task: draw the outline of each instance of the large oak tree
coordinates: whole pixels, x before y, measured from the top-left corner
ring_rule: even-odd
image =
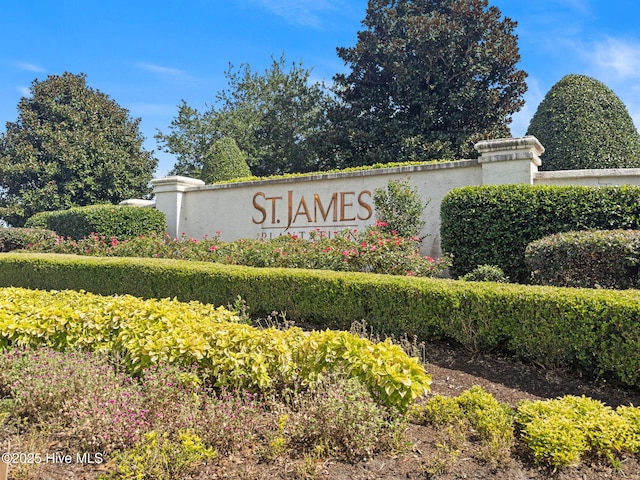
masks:
[[[499,9],[488,5],[487,0],[369,0],[367,12],[356,45],[350,48],[338,48],[338,55],[350,69],[349,73],[335,76],[335,91],[341,102],[330,114],[333,129],[328,139],[336,144],[339,163],[345,166],[404,160],[419,160],[433,158],[468,158],[473,153],[473,143],[480,139],[507,136],[512,114],[522,108],[526,73],[516,67],[520,58],[514,31],[516,23],[508,18],[503,18]]]
[[[128,198],[140,198],[150,193],[149,185],[158,161],[142,147],[144,139],[139,132],[139,119],[131,119],[128,111],[104,94],[87,86],[85,74],[65,73],[61,76],[53,75],[42,81],[34,80],[30,88],[31,95],[21,99],[18,105],[19,116],[16,122],[6,122],[6,132],[0,135],[0,218],[12,226],[22,226],[28,217],[38,212],[102,203],[117,203]]]

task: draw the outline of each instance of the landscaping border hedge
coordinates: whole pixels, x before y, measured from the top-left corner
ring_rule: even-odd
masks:
[[[544,365],[572,367],[586,373],[615,378],[629,385],[640,386],[640,290],[592,290],[419,278],[313,270],[256,268],[174,260],[94,257],[46,254],[7,253],[0,255],[0,285],[31,288],[84,290],[101,294],[129,294],[144,298],[176,298],[182,301],[196,300],[217,305],[228,305],[240,294],[255,314],[265,315],[275,310],[286,311],[288,319],[335,328],[348,329],[353,321],[365,319],[378,333],[414,336],[423,339],[447,337],[477,351],[502,350]]]
[[[530,272],[525,264],[524,253],[528,244],[548,235],[562,232],[593,229],[605,230],[618,229],[640,229],[640,186],[626,186],[591,187],[583,186],[535,186],[523,185],[497,185],[466,187],[454,189],[445,196],[441,205],[441,242],[443,251],[453,254],[453,264],[451,271],[454,276],[461,276],[471,271],[478,265],[486,264],[499,266],[513,282],[529,283]]]
[[[54,231],[61,236],[79,240],[93,233],[97,233],[108,238],[114,237],[122,239],[155,233],[163,234],[167,226],[165,213],[153,208],[125,205],[112,205],[104,204],[69,208],[71,209],[37,213],[26,222],[27,226],[46,228]]]

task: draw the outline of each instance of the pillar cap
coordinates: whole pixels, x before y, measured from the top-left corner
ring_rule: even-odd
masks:
[[[527,150],[538,156],[543,154],[545,150],[543,146],[535,136],[529,135],[524,137],[514,138],[507,138],[486,140],[478,142],[474,146],[477,151],[482,155],[495,153],[499,152]]]

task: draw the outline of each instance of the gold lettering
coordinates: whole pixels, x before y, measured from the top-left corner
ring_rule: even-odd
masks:
[[[258,192],[254,195],[253,200],[253,205],[255,209],[259,211],[262,214],[262,218],[260,220],[256,220],[253,216],[252,219],[253,223],[257,224],[261,224],[266,220],[267,216],[267,215],[266,211],[264,207],[258,204],[257,199],[259,197],[267,198],[266,197],[266,195],[262,192]]]
[[[290,227],[292,222],[293,216],[293,191],[289,190],[291,191],[288,191],[288,199],[287,204],[288,204],[287,225],[284,231],[287,231]]]
[[[371,218],[373,214],[373,210],[370,204],[363,199],[364,194],[371,197],[371,192],[367,190],[362,190],[358,196],[358,203],[361,207],[365,209],[367,213],[366,216],[358,214],[358,219],[363,221]]]
[[[353,203],[346,203],[345,198],[348,195],[355,195],[355,192],[340,192],[340,221],[353,221],[357,218],[355,217],[346,217],[345,214],[345,208],[353,206]]]
[[[314,222],[318,222],[318,210],[320,210],[320,214],[323,221],[326,221],[333,207],[333,221],[336,222],[337,220],[337,208],[336,206],[338,193],[333,193],[330,201],[326,211],[325,210],[318,194],[314,194]]]
[[[305,199],[304,196],[301,196],[293,221],[295,224],[296,218],[297,220],[298,215],[303,214],[307,217],[307,221],[309,222],[313,222]],[[301,211],[301,207],[303,207],[302,209]]]
[[[272,224],[279,223],[279,221],[276,217],[276,201],[282,199],[281,195],[280,197],[265,197],[265,200],[269,200],[272,202],[271,205],[271,209],[272,217],[271,222]]]

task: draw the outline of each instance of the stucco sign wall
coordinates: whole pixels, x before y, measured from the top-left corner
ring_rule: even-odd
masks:
[[[373,198],[376,189],[385,188],[390,180],[407,180],[418,192],[425,202],[422,252],[434,257],[441,256],[439,232],[440,226],[439,210],[442,199],[451,189],[469,185],[520,183],[565,183],[581,184],[580,180],[592,182],[594,177],[603,178],[598,172],[559,173],[560,179],[537,171],[541,163],[539,156],[545,151],[534,136],[484,141],[475,145],[480,154],[478,159],[379,169],[227,184],[206,185],[200,180],[177,176],[152,179],[156,201],[156,207],[167,215],[169,235],[178,237],[184,234],[195,239],[218,235],[224,241],[246,238],[272,238],[282,235],[296,235],[305,239],[313,230],[329,237],[340,231],[363,229],[375,223],[375,210]],[[636,184],[640,178],[640,170],[630,169],[612,176]],[[614,179],[606,180],[607,184],[621,184]]]

